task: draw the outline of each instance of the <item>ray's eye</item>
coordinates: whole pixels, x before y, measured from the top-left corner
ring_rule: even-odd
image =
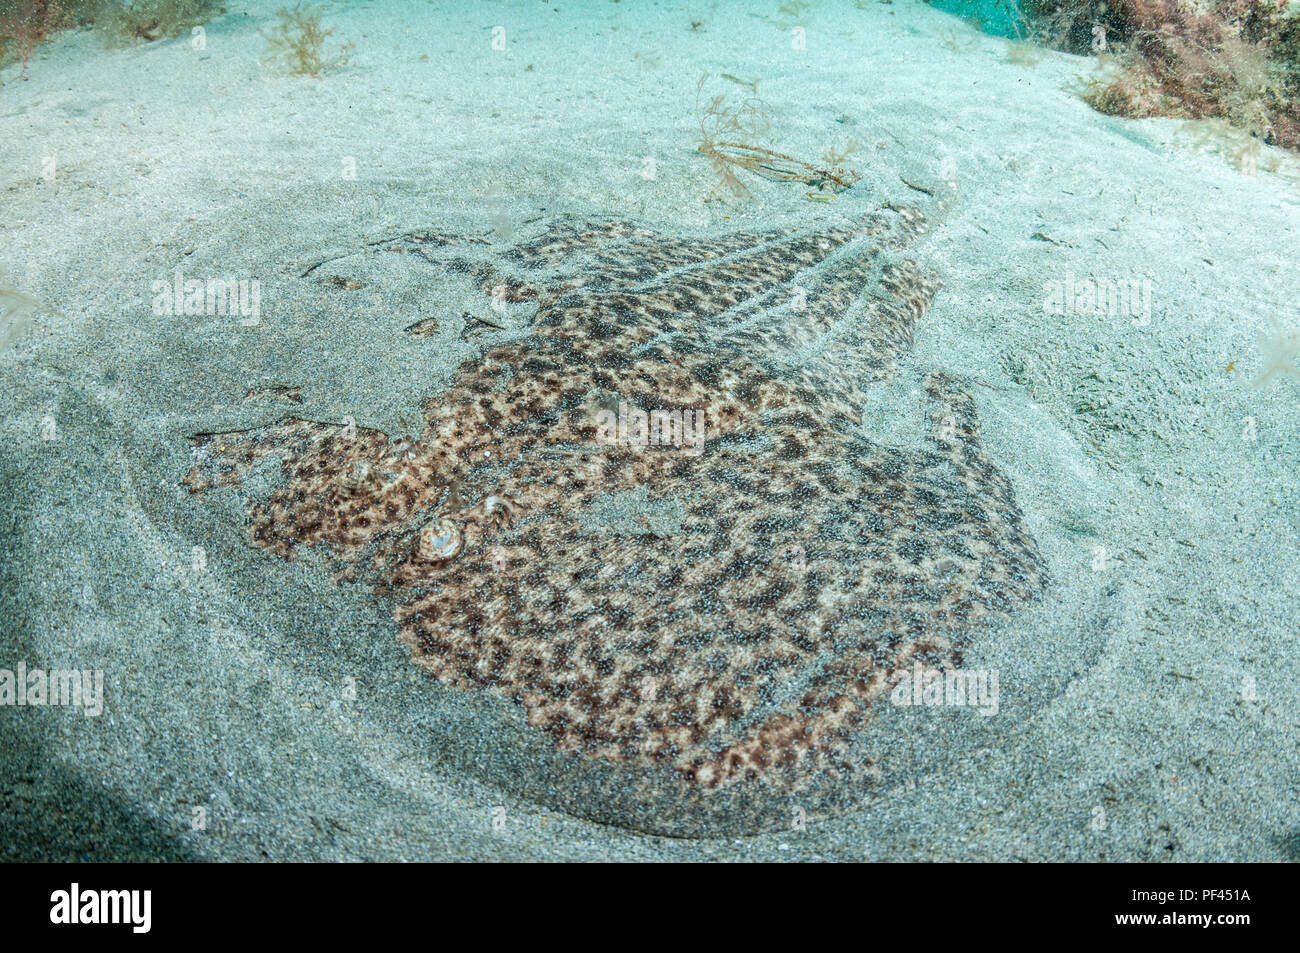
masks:
[[[459,527],[449,519],[442,518],[424,527],[420,532],[418,544],[418,552],[421,558],[431,562],[444,562],[452,559],[460,553],[463,540]]]
[[[338,479],[340,486],[348,493],[360,493],[369,488],[375,481],[375,475],[372,464],[366,460],[357,460],[350,464]]]

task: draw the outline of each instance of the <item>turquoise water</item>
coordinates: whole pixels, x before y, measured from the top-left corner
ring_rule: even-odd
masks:
[[[1029,2],[1024,4],[1014,3],[1009,0],[934,0],[933,7],[944,12],[978,22],[982,30],[992,35],[1010,38],[1024,38],[1028,33],[1030,24],[1026,21],[1026,15],[1035,12],[1035,3]]]

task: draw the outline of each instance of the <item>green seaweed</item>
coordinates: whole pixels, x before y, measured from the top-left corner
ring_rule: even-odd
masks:
[[[1091,83],[1083,99],[1100,112],[1126,118],[1154,116],[1188,119],[1222,119],[1259,141],[1300,151],[1300,7],[1268,0],[1034,0],[1035,25],[1038,36],[1069,52],[1090,55],[1123,67],[1119,73]]]
[[[319,78],[327,71],[347,66],[349,54],[353,47],[352,43],[344,43],[332,54],[326,55],[325,42],[335,32],[333,28],[323,28],[321,23],[323,12],[321,8],[300,3],[292,9],[282,8],[276,13],[280,21],[268,32],[261,32],[268,44],[263,59],[263,63],[279,63],[285,66],[291,74]]]
[[[207,21],[216,12],[214,0],[109,0],[104,5],[100,19],[108,35],[109,44],[149,42],[178,36]]]
[[[206,21],[215,13],[225,11],[218,8],[216,0],[0,0],[0,65],[20,60],[25,70],[37,47],[61,31],[93,25],[100,28],[107,45],[116,46],[124,43],[147,42],[177,36]]]
[[[13,59],[20,60],[25,69],[38,44],[47,40],[58,31],[92,22],[101,0],[0,0],[0,65],[5,65]]]

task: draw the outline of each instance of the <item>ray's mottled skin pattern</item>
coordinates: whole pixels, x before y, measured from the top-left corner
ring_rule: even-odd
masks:
[[[750,777],[792,787],[811,771],[854,772],[869,766],[848,759],[844,739],[888,687],[888,676],[916,660],[951,666],[979,621],[1009,613],[1045,589],[1047,574],[1008,481],[982,450],[974,402],[941,372],[925,380],[934,409],[926,449],[903,450],[876,444],[855,432],[865,388],[892,375],[939,283],[900,253],[925,227],[919,211],[889,207],[856,220],[807,232],[784,230],[705,238],[666,237],[633,222],[561,219],[535,238],[485,262],[465,258],[454,236],[409,236],[387,246],[472,278],[498,299],[538,303],[528,334],[489,347],[424,407],[427,425],[418,442],[395,444],[378,431],[290,419],[258,431],[198,436],[190,489],[237,484],[263,459],[281,459],[283,484],[248,509],[253,542],[288,559],[302,546],[322,545],[395,598],[394,616],[414,660],[447,685],[505,695],[563,749],[614,763],[668,766],[695,789],[712,791]],[[643,409],[703,411],[706,429],[702,453],[671,446],[608,446],[598,443],[595,412],[622,404]],[[639,488],[681,506],[682,520],[671,532],[594,533],[581,519],[603,496]],[[454,559],[429,559],[418,544],[420,529],[444,519],[462,534]]]

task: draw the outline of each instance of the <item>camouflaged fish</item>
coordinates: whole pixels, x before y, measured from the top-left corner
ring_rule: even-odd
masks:
[[[903,252],[926,226],[918,210],[890,206],[852,220],[815,227],[692,237],[665,235],[632,221],[561,218],[504,252],[479,237],[429,232],[387,241],[376,254],[407,254],[445,273],[471,277],[489,302],[535,304],[527,332],[483,347],[426,406],[420,439],[395,442],[376,430],[290,418],[258,430],[196,437],[189,489],[239,485],[252,468],[273,457],[283,480],[267,497],[249,500],[251,541],[279,558],[322,546],[349,576],[365,577],[392,600],[397,627],[415,662],[448,687],[502,695],[560,749],[615,765],[660,766],[700,793],[758,780],[787,790],[818,770],[850,774],[865,767],[846,756],[845,738],[889,691],[893,674],[918,662],[951,668],[982,620],[1004,616],[1043,592],[1048,576],[1009,482],[983,451],[974,401],[940,371],[925,379],[933,409],[926,449],[905,450],[874,443],[858,431],[864,392],[892,375],[940,284]],[[591,516],[616,501],[640,501],[643,513],[601,528]]]

